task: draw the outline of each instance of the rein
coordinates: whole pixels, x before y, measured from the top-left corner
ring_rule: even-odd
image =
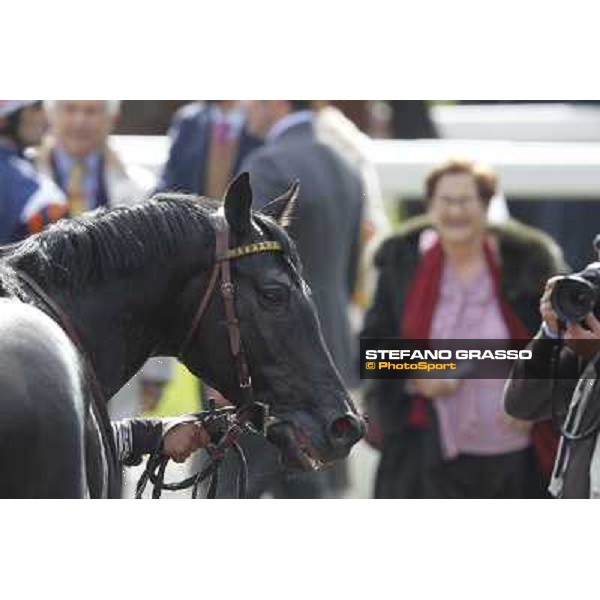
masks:
[[[182,417],[171,424],[170,428],[183,423],[198,423],[210,433],[211,438],[218,440],[210,444],[206,450],[209,456],[209,461],[199,472],[179,482],[165,483],[164,478],[166,469],[170,458],[162,453],[162,441],[148,460],[146,467],[139,480],[136,487],[136,500],[141,498],[149,481],[153,484],[152,499],[160,498],[163,490],[176,491],[192,487],[192,499],[200,498],[200,485],[205,481],[210,478],[207,494],[208,499],[216,498],[220,468],[228,450],[233,450],[239,466],[238,485],[238,498],[245,498],[248,484],[248,471],[245,455],[238,441],[240,434],[244,431],[251,433],[257,433],[249,423],[244,423],[236,409],[232,407],[227,407],[220,409],[214,408]],[[263,421],[267,418],[265,413]]]

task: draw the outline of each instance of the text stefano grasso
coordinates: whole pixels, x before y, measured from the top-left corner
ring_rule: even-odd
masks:
[[[410,361],[421,360],[528,360],[532,359],[532,351],[527,349],[518,350],[510,349],[496,349],[492,350],[488,349],[483,350],[477,349],[434,350],[404,349],[400,350],[396,349],[366,349],[363,357],[367,360],[406,360]]]

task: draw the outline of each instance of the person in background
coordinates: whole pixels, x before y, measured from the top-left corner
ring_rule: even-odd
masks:
[[[265,145],[253,152],[242,166],[242,170],[249,172],[254,197],[253,208],[259,210],[269,199],[280,196],[296,178],[300,183],[300,192],[288,230],[297,247],[303,266],[304,275],[312,290],[325,340],[332,354],[334,362],[348,387],[357,387],[358,379],[354,362],[353,344],[347,311],[355,287],[360,247],[360,230],[363,212],[364,186],[360,173],[330,147],[317,138],[315,130],[315,114],[309,101],[250,101],[245,104],[250,130],[257,135],[265,136]]]
[[[69,215],[75,217],[88,210],[119,205],[130,205],[148,198],[156,183],[154,176],[143,168],[125,164],[110,146],[109,137],[119,116],[119,100],[59,100],[44,102],[51,128],[37,151],[31,153],[32,160],[40,173],[50,177],[57,183],[67,196]],[[173,359],[154,358],[147,362],[140,373],[133,378],[109,403],[109,413],[112,419],[120,419],[137,416],[145,405],[155,404],[172,375]]]
[[[229,182],[238,171],[241,164],[250,152],[260,145],[260,141],[248,132],[245,117],[238,100],[222,100],[221,101],[195,102],[181,108],[175,115],[169,134],[171,141],[169,156],[161,177],[158,187],[161,191],[176,191],[220,199]]]
[[[373,270],[371,262],[372,251],[390,231],[390,224],[384,207],[383,194],[377,171],[369,158],[368,149],[371,140],[338,108],[326,102],[319,102],[315,115],[315,131],[318,140],[329,146],[346,159],[355,170],[359,172],[363,180],[364,198],[360,230],[360,261],[356,287],[353,293],[352,306],[353,326],[360,326],[362,314],[367,305],[374,286]]]
[[[14,100],[0,100],[0,245],[19,241],[28,235],[39,232],[44,226],[65,216],[67,212],[67,207],[63,193],[50,178],[37,173],[28,161],[21,157],[27,144],[36,141],[28,116],[39,111],[40,101]]]
[[[137,166],[126,164],[110,146],[109,138],[118,118],[120,102],[116,100],[91,100],[87,101],[71,100],[45,101],[50,126],[50,130],[37,150],[31,153],[31,157],[39,171],[53,178],[68,197],[70,216],[76,216],[88,210],[119,205],[130,205],[148,197],[155,185],[155,178],[149,171]]]
[[[364,188],[360,172],[331,147],[318,138],[315,129],[315,114],[309,101],[250,101],[243,104],[248,116],[248,127],[252,134],[265,139],[265,144],[250,154],[241,169],[249,172],[254,197],[253,208],[258,210],[271,198],[278,197],[296,180],[300,180],[300,192],[288,230],[297,247],[303,266],[303,273],[311,289],[325,340],[343,380],[348,387],[356,387],[358,382],[353,353],[354,347],[348,312],[356,281],[360,248],[360,231],[363,208]],[[269,493],[277,497],[298,498],[325,497],[337,493],[331,486],[326,473],[289,475],[277,463],[277,451],[258,440],[247,440],[257,446],[249,454],[250,476],[250,494],[256,498]]]
[[[25,156],[28,148],[32,148],[38,146],[41,142],[48,128],[48,122],[46,113],[44,109],[42,101],[34,101],[23,107],[19,114],[18,122],[16,130],[20,145]]]
[[[561,324],[551,301],[554,288],[561,277],[549,278],[540,301],[541,327],[527,347],[532,353],[531,360],[517,360],[505,389],[505,406],[508,413],[517,418],[533,422],[542,419],[552,419],[561,433],[561,439],[548,489],[552,496],[558,498],[600,498],[600,434],[598,409],[600,388],[598,384],[598,362],[600,355],[600,324],[594,311],[589,313],[579,322],[571,320]]]
[[[426,215],[409,220],[399,233],[384,241],[375,258],[379,276],[375,298],[366,315],[362,338],[400,337],[406,339],[528,339],[539,327],[538,299],[547,279],[565,267],[559,247],[548,237],[539,231],[511,220],[498,224],[488,223],[485,212],[497,188],[497,177],[490,169],[464,160],[451,160],[430,171],[425,184]],[[422,379],[369,380],[365,395],[375,424],[380,428],[382,453],[376,480],[375,497],[384,498],[458,497],[462,498],[523,497],[544,495],[541,473],[548,478],[556,443],[549,422],[533,428],[506,415],[503,408],[503,379]],[[533,460],[532,444],[538,461]]]

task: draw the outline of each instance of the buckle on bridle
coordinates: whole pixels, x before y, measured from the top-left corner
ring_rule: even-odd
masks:
[[[249,427],[252,432],[261,435],[266,435],[267,425],[270,418],[270,413],[268,405],[260,402],[252,402],[252,403],[238,410],[237,413],[238,417],[243,421],[245,429]]]
[[[231,282],[223,282],[220,287],[223,295],[229,297],[233,297],[235,289],[233,283]]]

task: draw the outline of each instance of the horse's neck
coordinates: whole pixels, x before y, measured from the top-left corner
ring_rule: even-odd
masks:
[[[112,396],[142,365],[144,361],[152,352],[154,342],[151,330],[143,325],[135,310],[135,297],[130,292],[118,294],[115,289],[108,285],[96,290],[93,298],[83,296],[74,300],[74,306],[70,307],[69,313],[73,318],[85,352],[90,360],[106,394]],[[144,287],[149,309],[153,301],[154,290]]]
[[[173,263],[174,272],[149,268],[132,277],[125,286],[115,283],[108,283],[95,292],[93,297],[83,297],[77,300],[73,310],[85,349],[94,366],[98,377],[107,395],[112,396],[141,368],[147,359],[154,355],[175,355],[177,340],[167,339],[175,329],[177,315],[168,314],[177,306],[177,297],[188,280],[203,269],[201,263],[181,260],[182,264]]]

